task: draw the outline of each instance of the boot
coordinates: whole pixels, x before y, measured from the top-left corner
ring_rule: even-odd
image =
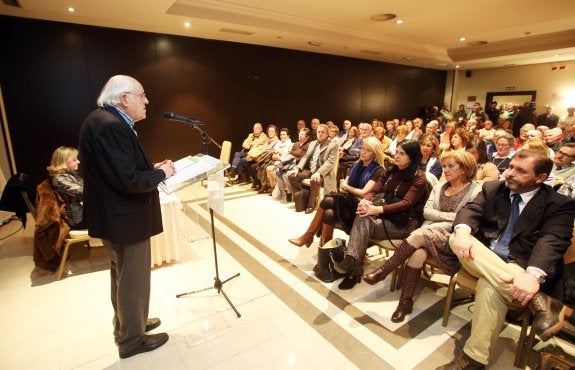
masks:
[[[406,264],[401,281],[401,290],[400,297],[397,308],[391,317],[391,322],[398,323],[403,321],[406,314],[412,313],[413,301],[413,296],[423,268],[414,268]]]
[[[568,309],[561,301],[548,296],[541,292],[537,292],[531,299],[529,307],[534,317],[532,325],[532,329],[543,341],[547,341],[549,339],[562,329],[565,323],[565,317]]]
[[[355,270],[357,266],[357,262],[355,258],[353,256],[349,255],[345,255],[344,260],[334,265],[334,269],[338,272],[342,274],[350,274]]]
[[[369,284],[373,285],[380,281],[384,280],[388,274],[392,272],[398,267],[402,265],[417,249],[409,244],[407,241],[403,241],[396,249],[393,254],[382,266],[375,270],[363,276],[364,281]]]
[[[323,223],[321,229],[320,246],[322,246],[326,243],[333,239],[334,226],[336,225],[330,224],[329,224]]]
[[[233,178],[235,178],[237,175],[237,171],[235,167],[231,167],[229,171],[228,176],[230,179]]]
[[[303,246],[304,244],[309,248],[313,241],[314,235],[322,224],[324,211],[320,206],[316,212],[308,228],[304,234],[299,237],[295,239],[289,239],[289,242],[299,247]]]

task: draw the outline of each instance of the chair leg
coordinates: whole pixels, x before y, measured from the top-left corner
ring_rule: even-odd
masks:
[[[527,332],[529,328],[530,320],[531,315],[529,310],[525,309],[522,314],[522,326],[519,338],[517,344],[516,356],[515,357],[514,366],[521,368],[525,368],[528,360],[529,354],[533,345],[533,341],[535,336],[534,330],[530,330],[529,336]]]
[[[456,278],[457,274],[453,276],[452,276],[450,280],[447,293],[446,300],[444,307],[444,312],[443,317],[442,326],[446,327],[447,325],[450,312],[454,292],[456,283]]]
[[[64,245],[63,250],[61,261],[57,272],[57,280],[61,280],[62,279],[63,271],[69,252],[69,248],[71,243],[70,241],[66,241]]]

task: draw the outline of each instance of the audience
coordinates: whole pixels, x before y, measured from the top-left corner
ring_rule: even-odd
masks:
[[[441,156],[441,161],[447,182],[441,182],[434,186],[423,211],[424,221],[422,227],[411,232],[395,250],[392,257],[387,260],[383,266],[363,276],[363,280],[372,285],[385,279],[387,275],[407,261],[401,281],[401,292],[397,308],[390,318],[392,322],[402,322],[407,314],[412,313],[413,297],[424,263],[428,257],[432,258],[445,273],[452,275],[458,271],[459,265],[457,258],[449,248],[447,243],[456,213],[482,189],[478,183],[472,181],[476,171],[476,164],[472,155],[468,152],[452,151]]]
[[[63,146],[56,149],[52,155],[50,165],[47,169],[52,187],[62,198],[65,204],[65,219],[68,225],[73,229],[86,229],[86,224],[83,215],[83,189],[84,187],[83,180],[78,173],[78,167],[80,163],[78,159],[78,149]]]
[[[418,142],[410,141],[404,141],[399,144],[394,159],[394,165],[386,169],[382,174],[377,183],[358,205],[354,222],[350,232],[349,240],[344,260],[334,265],[335,270],[340,273],[348,275],[351,284],[345,288],[351,288],[360,279],[363,272],[363,262],[370,238],[381,239],[403,239],[421,224],[423,216],[423,210],[428,194],[428,188],[425,174],[419,170],[421,158],[421,151]]]
[[[488,157],[487,152],[486,144],[484,140],[477,138],[473,138],[468,144],[467,151],[473,155],[476,161],[477,171],[474,179],[480,182],[489,181],[497,181],[500,174],[495,164],[489,161]]]
[[[298,141],[292,145],[289,155],[284,159],[280,159],[280,163],[276,163],[274,172],[273,172],[276,183],[275,199],[281,199],[285,195],[287,203],[293,201],[293,189],[288,177],[288,171],[294,168],[302,157],[306,154],[310,141],[310,131],[308,128],[304,128],[299,131]]]
[[[495,143],[496,151],[491,158],[491,162],[495,164],[500,174],[501,174],[506,170],[510,163],[514,153],[512,150],[515,141],[513,136],[506,134],[501,135],[503,136],[498,136]]]

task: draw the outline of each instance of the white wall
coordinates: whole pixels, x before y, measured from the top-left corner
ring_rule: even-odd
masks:
[[[524,91],[537,90],[536,98],[537,112],[542,113],[544,105],[549,104],[555,106],[555,113],[561,116],[565,115],[567,106],[575,106],[575,62],[563,62],[485,69],[471,71],[471,77],[466,77],[465,72],[460,70],[455,72],[455,84],[453,80],[453,75],[448,72],[446,86],[454,84],[453,93],[453,103],[450,109],[454,112],[459,104],[466,104],[468,96],[476,96],[481,105],[485,106],[486,92],[504,92],[509,87],[514,87],[514,91]],[[559,70],[560,66],[565,66],[565,70]],[[558,67],[556,71],[552,71],[552,67]]]

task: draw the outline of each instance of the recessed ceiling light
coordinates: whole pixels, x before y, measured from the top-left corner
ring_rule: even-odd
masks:
[[[388,13],[385,13],[381,14],[377,14],[370,17],[370,20],[376,22],[383,22],[390,21],[398,17],[397,16],[396,14]]]
[[[463,42],[467,39],[464,37],[460,37],[459,40],[461,42]]]
[[[68,7],[68,12],[73,13],[75,12],[75,8],[73,7]]]
[[[557,54],[555,54],[554,57],[557,58],[560,56]]]
[[[405,22],[401,19],[398,19],[395,23],[399,25],[404,23]]]
[[[458,65],[456,65],[455,68],[458,69],[461,67]]]
[[[184,25],[184,27],[189,28],[190,28],[191,25],[190,22],[185,22]]]

